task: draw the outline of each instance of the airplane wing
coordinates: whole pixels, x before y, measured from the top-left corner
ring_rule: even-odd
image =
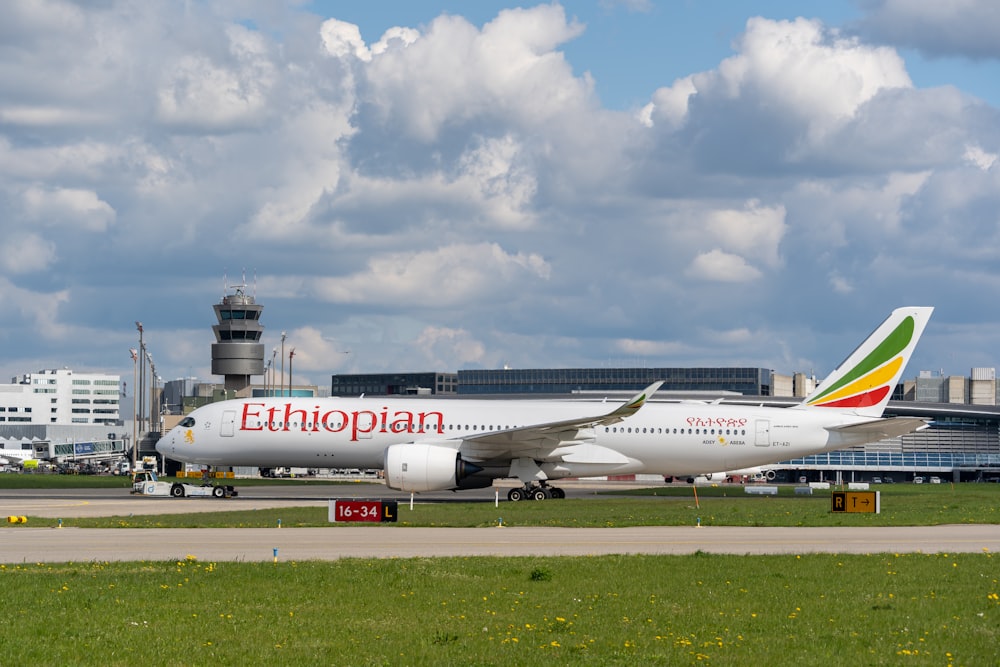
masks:
[[[878,439],[884,439],[904,435],[908,433],[924,429],[929,426],[928,420],[922,418],[899,417],[895,418],[880,419],[840,426],[827,427],[829,431],[844,433],[862,433],[879,435]]]
[[[607,462],[624,463],[628,460],[617,452],[590,443],[585,431],[594,427],[618,423],[637,412],[654,392],[662,386],[663,382],[655,382],[622,405],[608,413],[568,420],[536,424],[466,437],[459,448],[463,456],[470,460],[506,460],[520,458],[532,458],[538,460],[585,460],[591,462]]]

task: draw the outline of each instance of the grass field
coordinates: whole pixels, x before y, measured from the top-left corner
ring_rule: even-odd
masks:
[[[187,665],[281,664],[286,665],[655,665],[701,664],[815,665],[996,665],[1000,635],[1000,569],[991,553],[958,555],[784,556],[611,556],[576,558],[456,558],[284,563],[208,563],[192,558],[170,563],[91,563],[0,567],[0,614],[6,621],[0,642],[2,664]]]
[[[497,507],[491,502],[417,504],[412,512],[404,501],[399,505],[397,526],[452,526],[463,527],[494,526],[502,519],[504,524],[514,526],[620,527],[644,525],[696,525],[761,526],[873,526],[963,524],[1000,524],[1000,484],[931,485],[898,485],[881,488],[881,514],[832,513],[829,491],[810,496],[797,496],[790,487],[783,487],[778,497],[746,496],[739,486],[700,487],[696,503],[692,486],[663,487],[601,497],[512,503],[504,501]],[[277,525],[278,519],[286,527],[329,526],[326,506],[159,515],[97,518],[63,518],[63,526],[143,528],[186,527],[267,527]],[[163,503],[229,503],[228,507],[237,507],[241,501],[204,499],[172,501],[148,500]],[[29,526],[57,525],[58,520],[29,516]],[[331,497],[336,497],[337,487],[331,485]]]
[[[352,665],[745,665],[998,665],[1000,630],[1000,570],[992,553],[975,554],[909,554],[762,556],[723,555],[398,559],[347,559],[333,562],[203,563],[194,555],[175,562],[87,563],[0,565],[0,614],[7,630],[0,634],[0,665],[211,665],[215,664]],[[501,517],[506,525],[577,526],[702,525],[909,525],[955,523],[1000,523],[998,484],[882,486],[882,514],[831,514],[829,495],[797,496],[788,488],[779,497],[746,497],[739,487],[699,487],[697,504],[691,486],[661,487],[624,498],[616,496],[543,502],[418,504],[413,512],[401,502],[399,525],[371,526],[373,530],[402,530],[411,525],[491,526]],[[268,526],[328,525],[325,507],[65,520],[64,525],[111,527]],[[55,520],[31,518],[28,525],[54,525]],[[178,503],[230,503],[201,498]]]

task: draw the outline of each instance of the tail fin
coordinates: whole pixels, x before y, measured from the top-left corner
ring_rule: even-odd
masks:
[[[832,372],[798,408],[832,408],[874,418],[880,417],[933,311],[933,307],[906,307],[894,310],[886,320]]]

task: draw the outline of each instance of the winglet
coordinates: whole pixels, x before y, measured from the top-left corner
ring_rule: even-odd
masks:
[[[636,413],[645,403],[662,385],[664,381],[657,381],[636,395],[627,402],[610,413],[599,421],[603,424],[610,424],[619,422],[628,417]]]
[[[876,418],[880,416],[902,374],[911,355],[933,311],[932,307],[907,307],[894,310],[887,319],[832,372],[803,403],[795,407],[806,408],[833,408]]]

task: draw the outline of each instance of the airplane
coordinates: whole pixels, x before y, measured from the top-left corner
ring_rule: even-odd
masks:
[[[508,500],[563,498],[566,492],[550,483],[567,478],[650,473],[683,478],[714,470],[733,470],[769,464],[889,438],[925,428],[928,422],[919,418],[882,418],[882,413],[934,309],[930,307],[897,308],[802,402],[789,407],[728,405],[717,402],[655,402],[648,400],[663,383],[657,381],[624,403],[609,408],[607,401],[560,399],[457,399],[390,397],[332,398],[275,397],[234,399],[214,403],[195,409],[155,445],[159,454],[175,461],[213,466],[382,468],[387,487],[412,493],[489,487],[497,479],[516,479],[521,483],[508,491]]]
[[[10,449],[4,448],[0,450],[0,465],[23,465],[27,462],[35,461],[35,454],[33,450],[27,449]]]

